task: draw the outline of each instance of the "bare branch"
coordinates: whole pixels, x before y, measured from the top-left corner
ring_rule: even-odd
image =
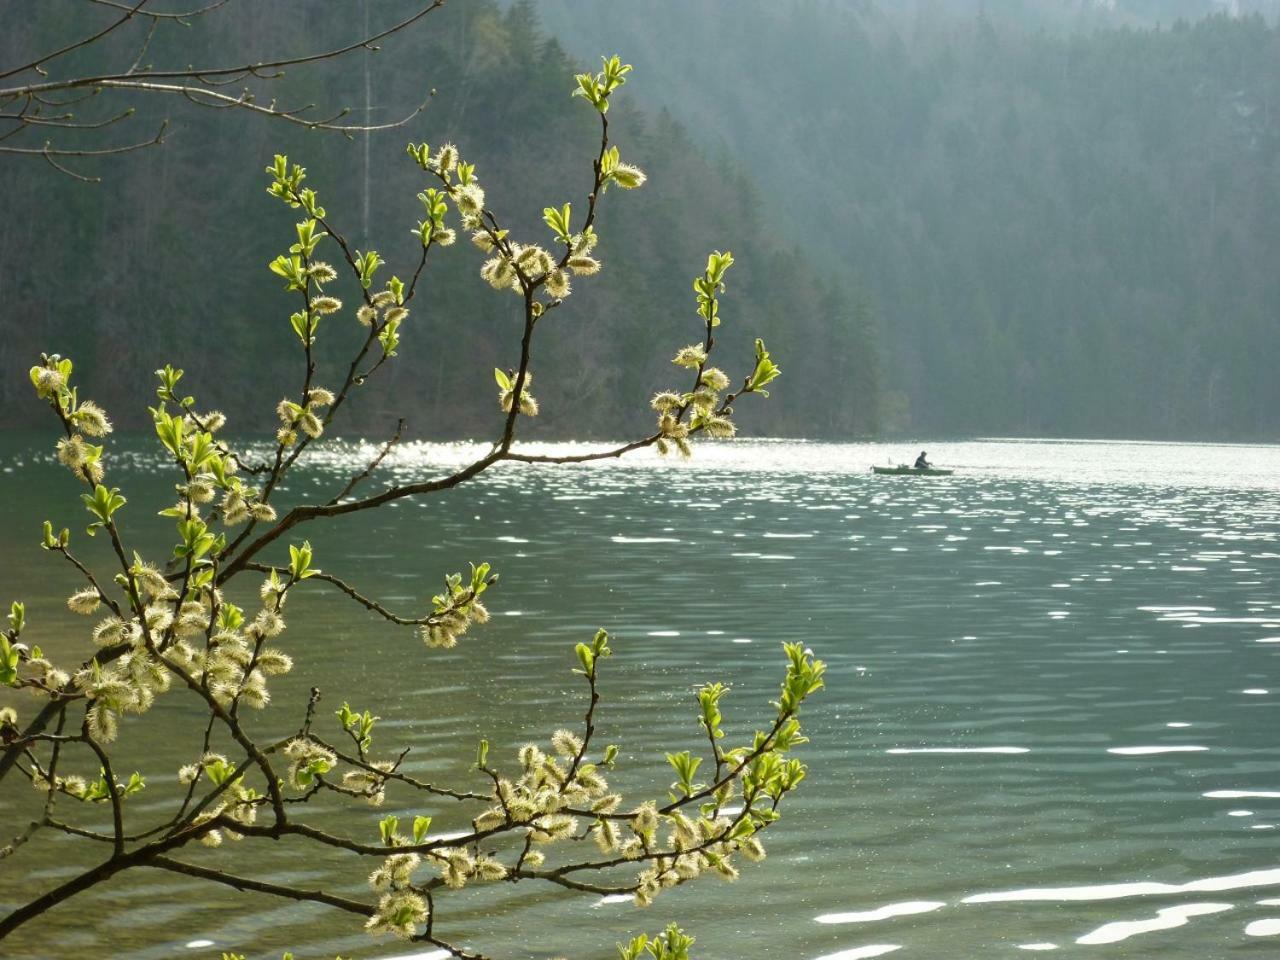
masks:
[[[56,127],[64,129],[80,129],[84,130],[101,129],[121,121],[131,116],[136,112],[132,107],[100,121],[86,122],[75,121],[70,113],[57,117],[42,117],[36,114],[0,114],[0,120],[20,121],[21,125],[43,126]]]
[[[154,79],[186,80],[233,75],[258,75],[258,71],[295,66],[338,58],[360,49],[373,51],[378,41],[404,30],[445,4],[446,0],[435,0],[405,19],[373,35],[332,50],[302,56],[227,67],[189,68],[181,70],[149,71],[147,75]],[[67,79],[0,89],[0,98],[26,94],[105,85],[113,81],[128,80],[129,73],[119,74],[105,74]],[[31,67],[31,64],[0,74],[1,78]],[[87,41],[82,41],[65,49],[73,49],[99,37],[95,36]],[[65,51],[60,51],[34,62],[41,63]],[[141,0],[139,7],[148,0]]]
[[[158,93],[182,95],[197,105],[209,107],[240,108],[254,113],[287,121],[307,128],[334,131],[350,134],[382,131],[403,126],[422,113],[430,102],[434,91],[428,93],[426,97],[413,111],[399,119],[380,124],[340,124],[333,122],[348,111],[341,111],[332,117],[321,120],[308,119],[302,115],[311,105],[291,110],[278,109],[273,106],[263,106],[254,102],[248,90],[236,97],[203,87],[185,84],[158,84],[150,80],[126,79],[101,80],[98,86],[104,89],[132,90],[144,93]]]
[[[133,7],[127,9],[125,15],[98,32],[67,45],[59,49],[20,66],[0,72],[0,79],[15,75],[33,69],[37,69],[46,63],[65,54],[96,42],[128,22],[150,0],[140,0]],[[4,96],[9,91],[0,91],[0,96]]]
[[[43,156],[47,158],[56,157],[96,157],[123,154],[162,144],[168,121],[164,120],[153,139],[117,147],[85,150],[53,148],[50,142],[46,142],[45,146],[38,149],[30,148],[0,147],[0,153],[23,154]]]
[[[178,13],[154,12],[142,10],[137,10],[134,15],[139,18],[149,18],[155,20],[167,20],[184,21],[204,15],[226,4],[230,0],[215,0],[206,6],[190,11]],[[128,10],[128,6],[115,0],[88,0],[88,2],[117,9]]]
[[[143,58],[146,54],[155,35],[160,21],[154,18],[146,35],[132,64],[126,72],[131,75],[137,71]]]
[[[268,82],[283,76],[285,68],[338,59],[360,50],[376,53],[379,41],[409,28],[445,4],[446,0],[433,0],[391,26],[336,48],[307,55],[231,66],[188,67],[156,71],[142,66],[161,22],[189,25],[191,18],[202,16],[222,7],[228,0],[219,0],[184,13],[151,12],[143,9],[149,0],[126,4],[116,0],[89,0],[94,3],[121,11],[122,15],[110,25],[33,60],[0,73],[0,79],[35,70],[41,78],[0,89],[0,107],[21,107],[14,112],[0,114],[0,120],[10,120],[14,126],[0,134],[0,143],[39,126],[93,131],[124,120],[133,114],[133,107],[102,120],[75,121],[70,114],[48,119],[28,110],[33,104],[60,108],[108,91],[126,95],[151,96],[176,95],[207,109],[238,109],[316,130],[333,131],[349,138],[357,134],[393,129],[403,126],[423,112],[435,91],[429,91],[414,109],[398,119],[378,124],[344,122],[352,111],[346,106],[316,117],[314,104],[286,108],[273,100],[260,104],[254,91],[244,88],[237,94],[217,89],[251,78]],[[110,71],[95,75],[49,76],[44,65],[76,50],[95,45],[133,19],[148,20],[148,28],[127,68],[120,72]],[[0,153],[42,158],[59,172],[82,182],[97,183],[101,178],[74,171],[58,158],[101,157],[124,154],[162,143],[164,129],[155,139],[116,147],[76,150],[47,142],[41,147],[28,146],[0,147]],[[48,97],[59,90],[79,94],[65,99]]]

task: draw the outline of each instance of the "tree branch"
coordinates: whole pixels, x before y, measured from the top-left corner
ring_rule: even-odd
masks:
[[[300,65],[338,58],[359,49],[374,50],[378,41],[404,30],[445,4],[446,0],[434,1],[400,22],[377,33],[332,50],[297,57],[258,62],[229,67],[189,68],[181,70],[148,71],[149,78],[185,80],[234,75],[259,75],[260,71]],[[129,80],[129,74],[103,74],[0,89],[0,98],[84,87],[104,86],[114,81]],[[79,42],[27,65],[0,74],[0,78],[9,76],[99,38],[134,15],[131,10],[120,22],[88,40]],[[135,9],[140,8],[147,0],[142,0]]]
[[[367,917],[373,913],[373,906],[335,895],[319,889],[309,890],[242,877],[222,871],[203,867],[163,856],[155,856],[141,865],[210,881],[245,892],[262,893],[302,902],[315,902]]]
[[[0,72],[0,79],[15,75],[31,69],[35,69],[48,62],[67,53],[94,43],[127,23],[150,0],[140,0],[132,8],[128,8],[123,16],[100,31],[20,66]],[[5,96],[9,91],[0,91],[0,97]]]

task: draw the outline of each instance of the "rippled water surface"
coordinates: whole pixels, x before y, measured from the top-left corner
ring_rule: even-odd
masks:
[[[306,530],[324,570],[352,579],[392,607],[417,616],[444,573],[485,558],[503,575],[492,596],[493,620],[450,652],[433,651],[322,587],[295,601],[285,643],[299,667],[274,687],[278,703],[257,721],[265,737],[296,729],[309,686],[324,688],[323,718],[345,698],[382,716],[381,743],[413,746],[406,770],[477,787],[468,769],[477,737],[488,736],[503,761],[517,745],[579,720],[585,706],[570,647],[604,625],[616,635],[598,736],[625,744],[618,782],[629,789],[665,790],[664,750],[698,747],[690,685],[719,678],[734,686],[725,706],[730,732],[747,735],[776,689],[784,640],[802,639],[830,664],[828,688],[806,712],[810,774],[768,845],[770,856],[731,885],[709,878],[663,896],[649,909],[524,885],[442,898],[436,930],[492,957],[606,957],[623,934],[678,919],[698,937],[698,960],[1017,957],[1056,950],[1073,957],[1227,958],[1280,956],[1280,675],[1280,596],[1280,447],[988,441],[931,449],[931,459],[959,468],[952,478],[872,477],[868,465],[913,457],[915,450],[872,445],[748,442],[702,447],[692,465],[659,463],[649,456],[573,469],[503,467],[446,494]],[[265,897],[210,891],[194,881],[138,870],[104,892],[81,896],[3,945],[4,957],[77,957],[94,944],[121,958],[217,957],[221,950],[392,958],[406,950],[364,938],[357,921]],[[23,438],[0,439],[0,598],[26,598],[33,639],[61,658],[84,656],[83,623],[61,604],[74,583],[36,544],[42,518],[81,529],[77,490]],[[178,766],[200,750],[193,704],[171,693],[144,722],[126,723],[119,754],[152,783],[132,808],[159,815]],[[259,853],[245,846],[202,855],[245,873],[267,862],[286,880],[360,896],[370,864],[285,844]],[[69,876],[77,844],[43,838],[0,866],[0,910]],[[142,506],[173,495],[156,463],[139,454],[112,475],[131,498],[124,520],[135,542],[154,553],[169,535]],[[328,499],[366,452],[352,444],[312,464],[284,496]],[[472,446],[409,447],[387,469],[398,480],[432,477],[476,454]],[[465,812],[393,794],[389,812],[433,814],[440,830],[465,826]],[[25,822],[34,794],[5,782],[0,799],[7,834]],[[376,837],[377,810],[340,823],[331,806],[316,815],[329,828]]]

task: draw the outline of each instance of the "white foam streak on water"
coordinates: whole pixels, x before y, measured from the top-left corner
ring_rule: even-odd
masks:
[[[823,914],[815,918],[816,922],[822,924],[842,924],[872,922],[888,919],[895,917],[930,912],[945,907],[947,903],[938,901],[909,901],[901,903],[887,905],[871,911]]]
[[[1007,902],[1089,902],[1151,896],[1193,893],[1213,893],[1267,886],[1280,885],[1280,869],[1269,869],[1224,876],[1204,878],[1181,884],[1170,884],[1151,881],[1062,887],[1033,888],[971,895],[961,902],[968,904]]]
[[[629,894],[613,894],[607,895],[600,898],[592,904],[593,907],[598,908],[605,905],[613,904],[634,902],[634,897]]]
[[[1275,936],[1280,935],[1280,919],[1275,919],[1270,918],[1253,921],[1245,927],[1244,933],[1248,936],[1255,937]]]
[[[1208,751],[1209,747],[1194,745],[1172,745],[1168,746],[1141,746],[1108,748],[1107,753],[1125,756],[1139,756]]]
[[[901,949],[901,945],[878,944],[860,947],[824,955],[814,960],[867,960],[887,954]]]
[[[1167,621],[1181,621],[1194,622],[1200,624],[1257,624],[1272,627],[1280,623],[1280,618],[1274,617],[1205,617],[1192,613],[1184,615],[1167,615],[1160,619]],[[1176,567],[1170,568],[1176,571],[1202,570],[1204,568],[1184,567]]]
[[[1215,903],[1175,906],[1158,910],[1156,916],[1150,919],[1134,921],[1119,921],[1106,924],[1076,940],[1079,945],[1095,945],[1116,943],[1140,934],[1184,926],[1193,917],[1207,915],[1233,909],[1231,904]]]
[[[1059,949],[1056,944],[1045,942],[1018,944],[1018,949],[1026,951],[1049,951]]]
[[[992,747],[944,747],[922,748],[890,748],[885,750],[885,754],[896,755],[923,754],[987,754],[1008,755],[1025,754],[1030,752],[1029,748],[1009,746],[996,746]]]
[[[393,957],[385,958],[385,960],[444,960],[452,955],[447,950],[434,950],[428,952],[403,955],[398,955]]]

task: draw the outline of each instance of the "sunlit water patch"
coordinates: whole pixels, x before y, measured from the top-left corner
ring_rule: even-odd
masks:
[[[1078,938],[1075,943],[1083,945],[1113,944],[1143,934],[1180,927],[1188,923],[1191,919],[1232,909],[1232,904],[1216,903],[1201,903],[1163,908],[1157,911],[1155,916],[1147,919],[1110,922]]]

